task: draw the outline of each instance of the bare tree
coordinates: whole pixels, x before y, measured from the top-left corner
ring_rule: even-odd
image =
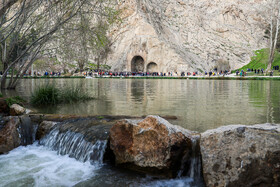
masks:
[[[64,64],[69,64],[69,60],[73,65],[73,61],[77,63],[81,72],[89,65],[89,61],[96,61],[98,70],[101,62],[105,59],[107,55],[110,50],[110,40],[108,36],[107,37],[107,32],[111,24],[112,24],[119,20],[119,12],[113,8],[116,3],[103,1],[97,5],[98,14],[94,14],[92,9],[89,9],[88,6],[82,8],[77,16],[72,20],[64,26],[60,33],[62,35],[57,37],[57,42],[60,46],[57,50],[58,58],[65,60]],[[66,38],[71,38],[71,41],[70,41]]]
[[[1,88],[6,88],[6,82],[7,74],[10,73],[11,77],[7,88],[10,89],[15,88],[19,77],[22,77],[27,70],[38,56],[45,45],[56,31],[64,24],[76,15],[78,10],[84,5],[84,1],[80,0],[52,1],[36,0],[20,0],[5,9],[3,8],[4,13],[2,13],[0,25],[1,27],[0,39],[1,49],[1,61],[3,65],[3,74],[1,78]]]
[[[37,58],[41,57],[50,45],[50,41],[55,37],[57,37],[56,33],[61,30],[63,26],[70,22],[70,20],[75,18],[80,14],[86,5],[93,15],[102,14],[99,10],[99,4],[104,4],[105,1],[109,4],[111,0],[57,0],[53,1],[39,0],[20,0],[16,1],[10,0],[2,0],[0,8],[0,60],[3,65],[3,74],[1,78],[1,88],[14,89],[20,77],[23,77],[26,72]],[[6,86],[6,81],[8,73],[11,77],[9,80],[8,86]],[[85,37],[82,41],[82,42],[86,41]],[[86,54],[82,56],[86,59]]]
[[[269,36],[270,40],[269,45],[270,52],[269,53],[269,58],[267,67],[266,72],[271,71],[272,63],[273,63],[277,45],[278,37],[279,33],[280,19],[280,0],[274,0],[271,2],[270,9],[270,23]]]

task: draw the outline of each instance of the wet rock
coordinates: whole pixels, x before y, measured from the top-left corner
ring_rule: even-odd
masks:
[[[181,161],[185,158],[190,157],[190,155],[192,148],[191,132],[177,126],[172,125],[165,120],[157,116],[149,116],[142,120],[122,120],[117,122],[110,130],[110,147],[115,156],[115,162],[117,165],[135,170],[172,177],[176,176],[181,165]]]
[[[10,109],[5,99],[4,98],[0,98],[0,113],[8,114]]]
[[[12,106],[11,104],[10,111],[10,115],[12,116],[16,116],[23,115],[25,113],[26,109],[23,107],[17,104],[13,104]]]
[[[5,121],[8,120],[8,122],[3,125],[0,126],[2,126],[0,129],[0,154],[6,153],[15,148],[21,145],[21,140],[17,129],[20,124],[20,119],[17,117],[9,117],[9,119],[7,118],[6,117]]]
[[[203,133],[202,133],[200,145],[201,147],[203,173],[206,185],[207,186],[233,186],[271,186],[273,187],[280,186],[280,125],[265,124],[261,125],[248,126],[240,125],[225,126],[214,130],[209,130]]]
[[[38,129],[36,135],[36,139],[39,140],[49,133],[53,127],[57,124],[57,122],[49,121],[44,121],[40,123],[38,127]]]

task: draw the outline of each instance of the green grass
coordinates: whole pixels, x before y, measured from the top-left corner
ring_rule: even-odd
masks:
[[[59,100],[63,103],[71,103],[75,102],[88,100],[93,99],[93,98],[89,96],[87,92],[85,92],[79,88],[77,87],[65,87],[67,88],[63,88],[60,92],[60,96]]]
[[[14,104],[17,104],[23,106],[26,101],[24,99],[19,96],[13,96],[15,97],[10,97],[5,99],[9,107],[10,106]]]
[[[54,85],[50,85],[49,84],[42,86],[35,90],[31,97],[31,103],[35,105],[54,105],[59,103],[59,89],[57,89]]]
[[[56,105],[62,103],[71,103],[75,102],[88,100],[93,99],[93,98],[89,96],[87,92],[83,92],[80,88],[76,87],[67,87],[59,89],[54,86],[56,85],[51,85],[47,84],[43,86],[42,86],[35,90],[31,97],[31,103],[34,105]]]
[[[250,63],[246,65],[239,69],[240,70],[248,71],[246,70],[249,69],[262,69],[266,70],[269,56],[269,49],[265,48],[267,49],[263,49],[255,51],[255,56],[251,57],[251,59]],[[272,67],[273,69],[273,66],[277,66],[277,64],[280,68],[280,54],[277,50],[275,53],[274,63],[273,61]]]

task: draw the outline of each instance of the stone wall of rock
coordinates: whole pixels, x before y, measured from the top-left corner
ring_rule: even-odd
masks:
[[[107,64],[112,66],[112,70],[123,71],[129,71],[133,70],[132,64],[134,56],[142,56],[144,63],[143,71],[177,72],[199,70],[203,71],[211,69],[220,64],[228,64],[233,69],[240,67],[249,62],[254,50],[267,47],[267,41],[264,37],[264,31],[267,25],[266,17],[267,13],[267,0],[252,0],[248,1],[236,0],[227,0],[223,1],[217,0],[210,1],[206,0],[133,0],[120,1],[119,7],[122,11],[122,23],[117,25],[111,29],[110,35],[113,39],[112,51],[107,60]],[[158,65],[150,70],[149,63],[155,63]]]
[[[240,125],[224,126],[217,129],[207,131],[202,133],[200,146],[201,146],[203,173],[206,185],[210,187],[221,187],[226,186],[230,187],[241,186],[269,186],[273,187],[280,186],[280,125],[264,124],[260,125],[248,126]]]

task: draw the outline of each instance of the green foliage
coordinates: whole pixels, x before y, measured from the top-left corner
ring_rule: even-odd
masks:
[[[97,116],[98,119],[104,119],[104,116]]]
[[[4,94],[0,93],[0,97],[3,97],[3,95]]]
[[[42,86],[35,90],[31,97],[31,103],[35,105],[54,105],[59,103],[59,91],[54,85],[50,85],[48,84],[43,86]]]
[[[92,70],[96,70],[98,66],[97,65],[97,64],[92,63],[88,63],[88,69]],[[111,66],[105,64],[101,64],[103,65],[100,65],[100,69],[103,70],[110,70],[111,68]]]
[[[75,102],[88,100],[93,99],[93,98],[89,96],[87,92],[85,92],[81,89],[78,87],[66,87],[61,90],[59,95],[59,99],[61,103],[71,103]]]
[[[5,99],[9,107],[10,106],[14,104],[17,104],[23,106],[26,101],[22,98],[19,96],[13,96],[15,97],[10,97],[6,99]]]
[[[240,70],[248,71],[246,70],[249,69],[264,69],[264,71],[267,67],[268,60],[269,56],[269,49],[265,48],[267,49],[263,49],[255,51],[255,56],[251,57],[251,59],[250,63],[246,65],[239,69]],[[274,63],[273,61],[272,66],[278,66],[276,65],[280,66],[280,54],[277,50],[275,53]]]
[[[93,98],[89,96],[87,92],[83,92],[80,88],[76,87],[67,87],[60,89],[56,88],[54,85],[50,85],[48,84],[38,88],[32,95],[31,99],[31,103],[34,105],[54,105],[62,103],[71,103],[75,102],[88,100]]]
[[[90,70],[94,70],[97,69],[98,65],[97,67],[97,64],[92,63],[88,63],[88,67]]]

